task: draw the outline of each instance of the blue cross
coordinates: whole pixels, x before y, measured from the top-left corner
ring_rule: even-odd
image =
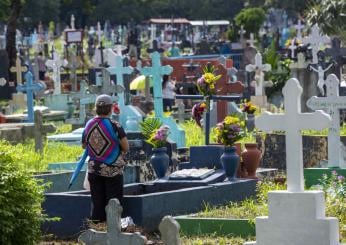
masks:
[[[155,116],[161,118],[163,117],[163,111],[162,90],[162,75],[169,75],[173,70],[173,69],[170,65],[165,66],[161,66],[161,58],[159,52],[155,52],[151,54],[152,63],[152,67],[147,67],[141,68],[141,73],[146,76],[152,75],[153,79],[154,97],[154,102]]]
[[[125,67],[123,66],[123,62],[122,57],[117,55],[115,58],[115,66],[113,67],[108,67],[107,70],[111,75],[114,75],[115,73],[116,77],[117,85],[122,85],[120,86],[124,87],[123,75],[126,74],[130,74],[133,72],[133,68],[129,66]],[[125,105],[124,98],[124,93],[120,95],[118,95],[119,100],[118,102],[119,106],[123,106]]]
[[[42,85],[38,83],[34,83],[33,85],[33,76],[31,72],[29,71],[27,71],[24,76],[25,76],[25,84],[23,85],[17,85],[16,89],[17,89],[18,92],[26,92],[27,96],[27,106],[28,114],[27,121],[31,123],[35,122],[34,121],[34,105],[33,98],[34,92],[39,91],[43,89]]]

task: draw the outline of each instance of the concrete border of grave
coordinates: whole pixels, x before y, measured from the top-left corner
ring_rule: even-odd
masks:
[[[203,234],[204,235],[208,234],[212,235],[223,236],[228,235],[237,236],[241,237],[246,238],[250,236],[255,236],[255,223],[250,221],[249,219],[242,219],[220,218],[207,218],[196,217],[190,216],[177,216],[173,218],[179,223],[180,227],[180,232],[185,235],[190,236],[199,235]]]

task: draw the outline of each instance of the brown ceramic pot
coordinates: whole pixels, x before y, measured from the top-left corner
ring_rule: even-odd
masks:
[[[256,171],[260,163],[261,157],[261,152],[257,147],[257,143],[247,143],[245,144],[245,148],[243,151],[241,155],[242,157],[244,168],[246,169],[247,173],[247,178],[257,178],[256,175]]]

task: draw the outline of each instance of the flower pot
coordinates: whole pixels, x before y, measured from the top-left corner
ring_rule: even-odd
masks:
[[[241,154],[243,163],[245,168],[247,172],[247,178],[257,178],[256,175],[256,171],[260,163],[261,157],[261,152],[257,147],[257,143],[246,143],[245,146],[245,148]]]
[[[225,173],[229,180],[234,180],[236,177],[236,173],[238,168],[239,162],[239,156],[236,152],[236,147],[232,146],[231,147],[227,146],[225,146],[225,150],[223,154],[222,154],[220,158],[221,164],[225,172]]]
[[[253,114],[247,114],[246,125],[247,130],[250,132],[252,132],[254,130],[255,126],[255,115]]]
[[[136,117],[130,116],[128,116],[126,122],[125,127],[127,131],[138,131],[139,129],[138,120],[137,122]]]
[[[152,148],[153,154],[150,159],[151,164],[154,170],[157,177],[159,178],[163,178],[165,175],[167,171],[169,164],[169,157],[167,153],[167,149],[166,147],[163,147],[159,148]]]

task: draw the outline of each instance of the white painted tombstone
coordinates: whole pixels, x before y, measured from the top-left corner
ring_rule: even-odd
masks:
[[[304,29],[304,25],[302,25],[301,21],[299,18],[297,25],[295,25],[295,29],[297,30],[296,37],[297,35],[297,38],[301,40],[302,38],[302,30]]]
[[[295,38],[291,39],[291,43],[289,47],[288,48],[290,49],[291,53],[291,58],[294,59],[295,57],[295,51],[297,48],[295,44],[295,39],[293,39]]]
[[[286,114],[274,114],[266,112],[261,116],[255,119],[256,127],[267,132],[275,130],[281,130],[286,131],[286,151],[287,173],[287,191],[273,191],[268,193],[268,205],[269,213],[268,217],[256,217],[256,242],[252,242],[244,243],[247,245],[294,245],[339,245],[339,230],[337,218],[325,217],[324,191],[304,191],[302,143],[301,129],[313,129],[320,130],[330,126],[331,122],[330,116],[322,111],[317,111],[313,113],[300,113],[300,97],[302,93],[302,89],[297,79],[290,78],[283,89],[285,109]]]
[[[333,63],[324,69],[323,69],[321,65],[318,65],[318,66],[317,70],[315,67],[311,66],[310,65],[310,69],[317,73],[318,73],[318,79],[317,86],[319,89],[322,95],[324,96],[324,87],[323,87],[325,84],[324,76],[326,71],[328,71],[333,65]]]
[[[312,28],[310,35],[304,39],[304,44],[308,44],[309,43],[311,45],[313,58],[313,63],[316,64],[318,63],[318,58],[317,54],[322,44],[326,44],[330,42],[330,40],[328,36],[324,36],[320,35],[320,31],[317,25],[314,25]]]
[[[250,33],[250,39],[247,40],[247,44],[248,43],[250,47],[254,47],[255,48],[254,44],[257,42],[254,38],[254,34],[252,33]]]
[[[340,157],[341,153],[340,140],[340,109],[346,109],[346,97],[339,96],[339,81],[336,75],[330,74],[326,80],[327,93],[327,97],[319,97],[315,96],[310,98],[307,102],[307,106],[313,110],[322,109],[328,113],[332,118],[332,124],[329,128],[328,137],[328,167],[335,167],[346,168],[344,161]]]
[[[165,216],[162,220],[159,225],[159,230],[161,234],[161,239],[165,245],[180,245],[181,243],[180,237],[179,234],[180,226],[179,224],[173,217],[169,216]]]
[[[62,66],[66,66],[67,65],[67,61],[63,59],[61,59],[59,54],[58,53],[54,51],[53,58],[52,60],[47,60],[45,65],[53,70],[53,76],[52,78],[54,82],[54,90],[53,94],[57,95],[61,94],[61,83],[60,70]]]
[[[143,236],[138,233],[121,233],[121,214],[123,209],[117,199],[111,199],[106,207],[107,221],[107,232],[100,232],[93,230],[95,229],[90,229],[84,232],[79,236],[78,241],[86,244],[87,245],[108,245],[112,244],[127,245],[144,245],[147,241],[146,237]]]

